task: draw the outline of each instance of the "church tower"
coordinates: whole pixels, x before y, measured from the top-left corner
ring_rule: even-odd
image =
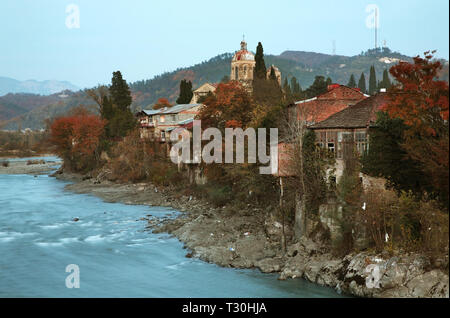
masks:
[[[235,80],[241,82],[243,86],[251,90],[252,87],[253,73],[255,65],[255,58],[253,53],[247,50],[247,44],[243,39],[240,44],[241,48],[234,55],[231,62],[231,67],[230,80]]]

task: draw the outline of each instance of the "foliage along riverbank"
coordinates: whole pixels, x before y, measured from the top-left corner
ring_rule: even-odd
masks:
[[[186,257],[197,257],[205,261],[226,267],[241,268],[257,268],[266,273],[278,273],[280,279],[303,278],[315,283],[334,288],[338,291],[362,297],[449,297],[449,277],[444,268],[448,268],[448,258],[440,264],[433,264],[431,260],[425,256],[413,253],[390,255],[386,253],[378,254],[371,252],[350,253],[344,257],[334,257],[328,246],[306,238],[288,245],[286,254],[280,247],[281,224],[274,220],[269,209],[251,207],[243,211],[230,204],[219,208],[205,200],[181,194],[175,187],[156,186],[151,183],[119,183],[60,171],[54,174],[56,178],[75,182],[65,187],[70,191],[93,194],[108,202],[121,202],[127,204],[140,204],[171,207],[183,212],[177,219],[167,219],[147,218],[148,228],[155,232],[167,232],[175,236],[184,243],[187,249]],[[379,280],[370,280],[377,275],[367,271],[371,264],[379,266]],[[287,226],[285,230],[289,236],[293,235],[291,227]]]
[[[202,212],[159,225],[156,230],[171,232],[185,242],[195,256],[224,266],[243,267],[257,267],[264,271],[281,272],[280,278],[301,277],[359,295],[369,296],[440,297],[448,295],[448,83],[434,80],[441,66],[428,52],[424,58],[415,58],[413,63],[400,63],[389,70],[398,83],[387,91],[388,101],[370,132],[370,147],[359,154],[354,139],[345,143],[342,155],[343,173],[337,178],[334,148],[319,146],[314,132],[308,128],[308,114],[303,114],[301,118],[289,119],[289,106],[293,97],[283,92],[277,81],[266,77],[262,49],[258,44],[256,76],[251,94],[237,82],[220,83],[215,92],[207,97],[197,117],[202,121],[202,128],[216,127],[222,132],[227,128],[278,128],[281,139],[291,146],[289,176],[261,175],[256,164],[225,164],[221,163],[177,166],[167,157],[169,144],[154,138],[142,138],[130,108],[131,97],[128,85],[119,72],[114,72],[110,87],[101,87],[88,93],[99,105],[100,117],[80,108],[67,116],[56,119],[51,125],[51,139],[64,163],[64,170],[87,174],[84,181],[93,180],[92,189],[104,182],[140,182],[173,189],[167,200],[184,197],[201,200],[208,203]],[[386,179],[387,189],[363,184],[361,172]],[[327,81],[319,76],[311,88],[311,96],[317,96],[327,90]]]

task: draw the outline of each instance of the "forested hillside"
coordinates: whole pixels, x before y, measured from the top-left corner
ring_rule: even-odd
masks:
[[[265,55],[264,57],[267,67],[273,64],[280,69],[283,79],[287,78],[296,77],[303,90],[313,83],[315,76],[320,75],[331,78],[334,83],[347,84],[352,73],[357,82],[363,72],[368,86],[370,66],[375,66],[377,80],[381,80],[383,71],[398,63],[399,60],[411,61],[411,58],[385,48],[377,51],[371,50],[352,57],[300,51],[286,51],[279,55]],[[179,84],[182,79],[191,80],[194,89],[206,82],[218,82],[225,76],[229,76],[232,53],[225,53],[190,67],[182,68],[156,76],[152,78],[130,83],[133,100],[132,107],[133,111],[150,108],[160,98],[167,98],[171,103],[175,103],[179,93]],[[57,94],[46,96],[27,94],[10,94],[0,98],[0,129],[6,129],[29,128],[36,129],[45,127],[44,120],[63,113],[80,104],[91,107],[95,104],[87,97],[83,90],[76,93],[69,93],[67,97],[62,98]],[[448,81],[448,61],[443,61],[444,67],[440,77]]]

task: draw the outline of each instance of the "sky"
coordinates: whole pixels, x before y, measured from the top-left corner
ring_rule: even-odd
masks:
[[[244,34],[250,50],[255,51],[258,41],[262,42],[265,54],[279,54],[286,50],[309,51],[332,54],[334,41],[336,54],[352,56],[374,47],[374,12],[369,5],[376,5],[379,13],[378,36],[380,45],[385,39],[387,47],[413,57],[431,49],[437,49],[436,57],[449,59],[449,0],[339,0],[306,1],[302,0],[231,0],[225,1],[205,0],[107,0],[0,0],[0,75],[21,80],[66,80],[82,88],[110,82],[113,71],[120,70],[128,82],[151,78],[161,73],[196,64],[222,53],[237,51]]]

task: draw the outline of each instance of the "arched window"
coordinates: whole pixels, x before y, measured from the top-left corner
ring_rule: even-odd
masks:
[[[247,66],[244,66],[243,71],[243,77],[246,78],[247,78]]]
[[[238,80],[239,76],[238,68],[236,65],[235,70],[235,79]]]

